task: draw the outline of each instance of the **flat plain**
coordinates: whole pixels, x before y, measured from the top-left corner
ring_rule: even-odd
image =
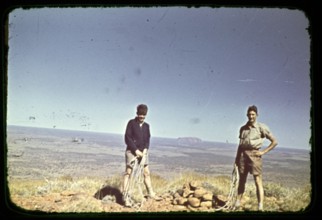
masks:
[[[123,174],[125,166],[124,161],[125,144],[123,139],[123,135],[103,133],[37,128],[12,126],[8,126],[7,133],[7,179],[51,179],[64,176],[81,177],[109,177]],[[233,167],[234,159],[237,148],[236,144],[203,141],[196,138],[164,138],[152,137],[150,148],[150,166],[151,172],[164,178],[169,179],[187,172],[194,172],[206,175],[215,176],[225,175],[230,177]],[[277,183],[287,187],[300,187],[311,182],[311,170],[310,151],[287,148],[278,145],[274,150],[263,157],[264,181]]]

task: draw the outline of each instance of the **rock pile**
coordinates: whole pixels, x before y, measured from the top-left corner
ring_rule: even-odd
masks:
[[[182,189],[177,190],[174,194],[173,197],[172,204],[178,209],[183,209],[187,208],[190,210],[201,210],[199,211],[213,210],[213,207],[217,206],[219,201],[216,196],[213,195],[213,193],[201,186],[199,182],[197,181],[192,181],[184,184]]]

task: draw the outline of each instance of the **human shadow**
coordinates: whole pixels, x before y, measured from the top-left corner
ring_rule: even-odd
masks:
[[[113,197],[115,198],[115,202],[121,205],[123,205],[122,194],[119,189],[111,186],[103,186],[102,188],[97,191],[94,195],[94,198],[101,200],[102,200],[107,197]]]

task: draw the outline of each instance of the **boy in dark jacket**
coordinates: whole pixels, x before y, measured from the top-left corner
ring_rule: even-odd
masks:
[[[148,165],[149,160],[148,155],[148,151],[150,143],[150,129],[149,124],[145,122],[145,118],[148,110],[147,106],[143,104],[137,105],[137,116],[129,121],[126,128],[125,137],[125,142],[127,146],[126,149],[125,156],[126,164],[126,168],[124,176],[123,189],[123,193],[124,193],[128,184],[130,175],[132,171],[132,167],[131,162],[134,157],[142,158],[143,156],[145,157],[144,170],[144,183],[146,187],[148,193],[148,197],[158,200],[161,198],[157,197],[152,187],[150,175],[150,171]],[[124,201],[125,206],[132,206],[125,198]]]

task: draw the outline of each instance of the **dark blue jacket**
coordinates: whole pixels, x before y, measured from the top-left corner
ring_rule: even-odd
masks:
[[[125,142],[127,146],[126,150],[130,150],[134,154],[137,149],[141,151],[142,151],[146,148],[147,149],[149,149],[150,141],[150,131],[149,124],[145,122],[143,123],[142,127],[140,127],[139,120],[136,118],[130,120],[127,125],[125,135]]]

